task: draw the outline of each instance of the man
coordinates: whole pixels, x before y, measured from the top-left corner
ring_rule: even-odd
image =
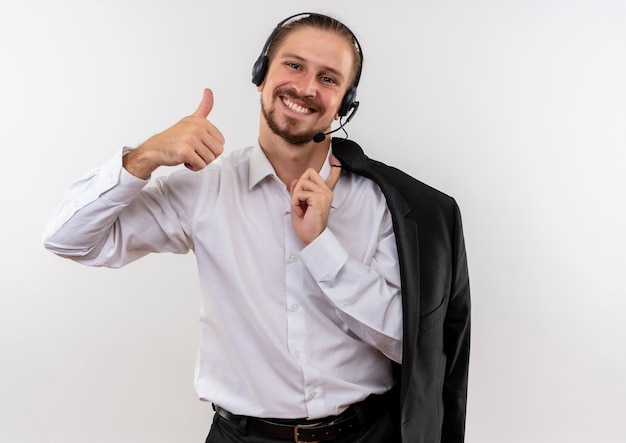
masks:
[[[362,65],[361,47],[349,28],[327,16],[306,13],[290,17],[276,26],[252,72],[261,96],[259,145],[223,155],[224,136],[207,118],[213,106],[213,93],[207,89],[196,112],[134,149],[125,149],[94,173],[71,187],[59,212],[50,220],[44,239],[48,250],[88,265],[118,267],[152,252],[196,253],[203,295],[201,302],[201,342],[195,384],[199,398],[213,402],[216,413],[207,442],[333,441],[338,442],[463,442],[469,349],[469,290],[460,215],[454,200],[389,167],[368,159],[353,141],[326,138],[335,119],[352,117],[358,106],[355,98]],[[151,173],[160,166],[185,164],[186,168],[148,184]]]

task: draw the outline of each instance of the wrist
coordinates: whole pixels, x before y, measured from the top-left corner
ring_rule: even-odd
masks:
[[[143,179],[148,179],[152,173],[158,168],[159,164],[151,157],[149,150],[145,149],[142,144],[138,147],[122,157],[122,165],[128,172],[136,177]]]

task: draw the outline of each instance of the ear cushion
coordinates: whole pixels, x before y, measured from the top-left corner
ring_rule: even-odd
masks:
[[[252,73],[252,83],[256,85],[256,86],[260,86],[263,82],[267,71],[268,63],[268,57],[263,54],[257,60],[253,66]]]
[[[338,113],[339,117],[345,117],[355,105],[354,104],[356,97],[356,87],[351,86],[346,92],[342,100]]]

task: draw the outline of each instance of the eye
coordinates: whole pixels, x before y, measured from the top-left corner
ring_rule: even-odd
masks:
[[[333,78],[326,76],[322,76],[320,79],[322,82],[330,84],[335,84],[336,82]]]
[[[292,62],[287,62],[286,65],[287,66],[292,69],[296,70],[300,70],[300,65],[296,63]]]

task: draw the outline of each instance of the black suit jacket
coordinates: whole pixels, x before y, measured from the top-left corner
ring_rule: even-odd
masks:
[[[344,169],[366,177],[377,183],[385,196],[392,216],[399,257],[403,303],[403,362],[399,369],[398,416],[400,423],[403,443],[458,443],[464,441],[470,341],[470,296],[468,270],[459,208],[454,199],[418,181],[399,170],[368,158],[358,144],[349,140],[333,138],[332,151],[341,162]]]

